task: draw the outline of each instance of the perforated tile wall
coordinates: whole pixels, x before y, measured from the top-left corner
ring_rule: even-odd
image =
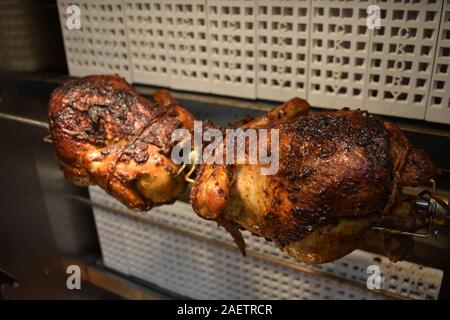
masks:
[[[167,51],[169,63],[170,87],[176,89],[205,92],[209,92],[209,78],[208,55],[206,1],[204,0],[187,1],[177,0],[171,0],[164,3],[165,10],[166,40],[168,44]]]
[[[129,81],[132,79],[131,74],[127,41],[126,28],[124,16],[123,4],[122,0],[102,0],[94,2],[85,0],[76,1],[80,11],[81,29],[75,29],[69,30],[66,24],[67,19],[73,16],[74,12],[67,13],[67,8],[74,2],[65,0],[58,0],[58,7],[69,71],[70,74],[76,76],[83,76],[92,74],[113,73],[117,73]]]
[[[424,119],[426,110],[436,45],[439,29],[439,21],[442,2],[433,0],[408,1],[410,0],[394,1],[384,0],[375,2],[381,9],[382,27],[374,30],[370,45],[370,52],[367,85],[367,98],[364,104],[369,111],[382,114],[419,119]]]
[[[208,0],[207,5],[208,34],[210,69],[210,87],[212,93],[256,99],[256,63],[255,48],[256,24],[255,1],[251,0],[229,0],[225,1],[217,0]]]
[[[236,250],[230,250],[210,241],[206,241],[192,236],[192,232],[205,238],[233,244],[230,235],[211,221],[207,221],[196,216],[189,204],[178,202],[174,204],[155,208],[149,212],[141,213],[132,212],[98,187],[89,187],[92,201],[121,211],[125,214],[94,207],[94,214],[100,240],[104,262],[108,266],[129,275],[138,277],[167,289],[192,298],[205,299],[379,299],[384,297],[377,293],[346,284],[334,279],[316,276],[296,270],[280,263],[252,256],[244,257]],[[381,285],[383,289],[396,294],[419,299],[437,299],[443,275],[442,271],[408,262],[391,263],[386,257],[358,250],[336,262],[311,267],[328,274],[366,286],[369,265],[377,265],[380,269],[382,280]],[[288,256],[263,238],[252,236],[245,231],[244,236],[249,250],[264,254],[282,261],[305,267],[306,265]],[[138,220],[132,217],[144,217],[158,223],[164,223],[172,228],[165,229],[157,225]]]
[[[306,98],[307,94],[308,80],[307,74],[309,57],[308,56],[310,19],[310,1],[277,1],[265,0],[256,2],[257,20],[256,28],[257,38],[257,97],[262,99],[277,100],[287,100],[297,95]]]
[[[448,84],[449,48],[449,0],[357,0],[353,1],[329,0],[197,0],[188,2],[179,0],[102,0],[98,2],[80,1],[82,24],[82,30],[69,30],[65,27],[67,0],[58,0],[62,26],[70,73],[78,76],[95,73],[118,73],[135,82],[179,89],[253,99],[257,98],[281,101],[297,96],[307,99],[313,106],[327,108],[364,108],[374,113],[446,123],[450,123]],[[380,22],[379,28],[372,29],[368,27],[375,16],[367,9],[377,5]]]
[[[125,0],[125,14],[128,32],[128,43],[130,54],[130,59],[133,75],[133,82],[156,85],[159,86],[168,87],[170,80],[167,55],[167,48],[168,44],[167,37],[167,32],[164,17],[164,7],[163,2],[154,0],[143,0],[139,1]]]
[[[450,44],[450,0],[445,0],[444,8],[442,12],[440,28],[436,52],[436,59],[434,65],[434,70],[431,82],[426,119],[430,121],[439,122],[450,124]]]
[[[311,12],[311,24],[309,78],[309,89],[308,100],[314,106],[329,108],[338,108],[347,107],[352,108],[364,106],[364,85],[367,78],[367,69],[370,34],[366,24],[367,8],[370,2],[362,0],[358,1],[322,1],[312,1]]]

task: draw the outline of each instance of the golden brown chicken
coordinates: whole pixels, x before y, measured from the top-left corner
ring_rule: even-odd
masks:
[[[242,251],[245,245],[239,229],[244,229],[272,241],[291,256],[308,263],[322,263],[338,259],[359,247],[364,236],[373,226],[382,224],[385,218],[393,214],[395,205],[401,200],[401,186],[414,186],[425,183],[436,174],[436,168],[424,152],[415,149],[397,127],[363,111],[346,110],[315,113],[308,113],[309,107],[307,102],[298,98],[294,98],[271,112],[244,125],[240,128],[262,128],[279,130],[279,149],[269,151],[279,153],[279,169],[274,175],[261,175],[262,164],[205,164],[201,166],[191,193],[191,200],[194,210],[203,218],[215,220],[232,234]]]
[[[119,76],[90,76],[67,82],[53,92],[49,105],[49,119],[51,136],[56,148],[56,153],[65,175],[74,183],[81,186],[97,184],[130,208],[137,210],[147,210],[156,205],[173,201],[185,190],[186,182],[182,176],[177,176],[178,166],[171,161],[170,152],[176,141],[171,141],[171,135],[174,130],[180,128],[192,130],[194,120],[191,114],[184,109],[165,91],[157,91],[150,100],[140,96]]]

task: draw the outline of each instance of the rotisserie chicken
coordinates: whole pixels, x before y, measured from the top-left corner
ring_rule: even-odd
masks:
[[[310,264],[328,262],[342,257],[360,246],[364,235],[375,225],[384,225],[395,213],[402,196],[401,186],[414,186],[425,183],[437,173],[437,169],[425,153],[414,148],[397,127],[366,112],[348,110],[308,113],[309,107],[307,101],[295,98],[265,115],[245,124],[241,128],[263,128],[279,130],[279,150],[269,150],[279,154],[279,171],[273,175],[261,175],[262,164],[202,164],[191,192],[191,200],[194,210],[203,218],[215,220],[232,234],[242,251],[245,246],[239,229],[244,229],[272,241],[291,256]],[[386,241],[395,247],[400,241],[394,235]]]
[[[265,115],[242,125],[240,129],[279,129],[279,148],[266,150],[279,156],[278,170],[274,174],[262,175],[261,169],[267,167],[267,163],[221,164],[200,164],[191,193],[191,201],[194,209],[201,217],[216,221],[234,237],[241,251],[245,252],[245,244],[240,230],[244,229],[272,241],[283,250],[297,259],[310,263],[321,263],[338,259],[359,247],[373,226],[394,227],[412,231],[419,227],[414,218],[401,210],[402,187],[423,184],[437,174],[437,169],[425,153],[414,148],[397,127],[363,111],[346,110],[315,113],[309,113],[308,102],[295,98]],[[187,184],[185,177],[179,173],[186,167],[175,164],[171,159],[171,152],[177,142],[171,138],[175,129],[187,129],[193,137],[194,120],[191,114],[184,109],[165,91],[157,91],[150,100],[140,96],[119,76],[90,76],[66,82],[52,94],[49,107],[49,118],[51,135],[61,167],[69,180],[80,186],[98,185],[133,210],[147,210],[156,205],[174,201],[184,190]],[[389,235],[384,238],[389,250],[388,255],[394,260],[401,258],[403,249],[411,244],[410,238]],[[247,142],[244,156],[248,156],[250,148]],[[225,155],[227,149],[221,145]]]
[[[69,81],[53,92],[49,106],[49,117],[51,137],[56,147],[56,153],[66,177],[74,183],[81,186],[96,184],[118,199],[128,207],[137,210],[147,210],[156,205],[173,201],[185,190],[186,182],[182,176],[176,176],[180,166],[174,164],[170,158],[171,149],[175,142],[171,141],[171,135],[174,129],[184,128],[192,131],[193,117],[184,109],[165,91],[157,91],[150,100],[140,96],[119,76],[91,76],[83,78]]]

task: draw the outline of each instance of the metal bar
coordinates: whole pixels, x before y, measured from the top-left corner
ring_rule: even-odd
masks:
[[[47,122],[32,119],[25,117],[10,114],[6,113],[0,112],[0,119],[17,122],[20,123],[30,125],[34,127],[36,127],[48,130],[49,126]]]
[[[318,270],[307,267],[297,263],[288,261],[266,254],[251,250],[246,250],[247,255],[259,259],[275,264],[280,265],[304,273],[322,278],[326,278],[344,285],[352,287],[360,290],[374,292],[391,299],[398,299],[409,300],[410,298],[393,293],[382,289],[378,290],[370,290],[362,284],[349,280]],[[190,237],[200,241],[207,242],[231,251],[239,251],[235,245],[214,238],[210,238],[192,230],[183,230],[174,226],[139,215],[135,215],[125,210],[115,208],[78,196],[69,195],[67,196],[83,203],[129,217],[142,222],[150,224],[163,229]]]
[[[177,99],[201,102],[218,105],[229,106],[246,109],[250,109],[268,111],[281,103],[282,102],[259,100],[253,100],[238,98],[228,97],[210,94],[182,91],[170,89],[172,96]],[[387,117],[401,129],[407,131],[440,136],[450,137],[450,131],[441,128],[437,128],[431,123],[424,122],[423,123],[417,123],[407,120],[403,120],[401,121]],[[20,74],[17,78],[23,80],[50,83],[59,85],[70,79],[75,79],[80,77],[71,77],[67,75],[55,74],[36,74]],[[149,95],[153,94],[159,87],[147,85],[132,85],[139,94]]]
[[[148,287],[139,284],[126,278],[94,265],[88,265],[87,268],[89,282],[108,291],[118,295],[123,298],[129,299],[150,300],[166,300],[173,298],[158,291],[149,289]]]
[[[421,238],[428,238],[432,235],[430,230],[431,222],[430,222],[427,233],[423,233],[423,234],[416,232],[411,232],[393,229],[386,228],[382,227],[376,227],[378,226],[372,227],[372,230],[379,231],[386,233],[397,235],[407,236],[411,236]]]

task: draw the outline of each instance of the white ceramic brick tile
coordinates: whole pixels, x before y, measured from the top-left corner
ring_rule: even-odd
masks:
[[[166,26],[164,19],[164,2],[156,0],[141,0],[137,1],[131,0],[125,0],[125,14],[128,33],[128,43],[130,54],[130,60],[134,82],[169,87],[169,74],[167,56],[167,45],[168,47]]]
[[[445,0],[443,7],[438,42],[436,51],[433,76],[431,82],[428,106],[427,110],[426,119],[430,121],[450,124],[450,0]]]
[[[378,0],[374,2],[381,8],[381,28],[373,30],[369,59],[369,65],[367,83],[367,97],[365,105],[370,112],[388,115],[419,119],[424,119],[428,97],[436,45],[438,35],[440,14],[442,2],[438,0],[418,0],[412,2],[408,0],[395,1],[385,0]]]
[[[70,75],[77,76],[83,76],[91,74],[115,73],[120,75],[131,82],[131,74],[127,41],[126,28],[123,13],[123,0],[102,0],[95,2],[85,0],[81,0],[76,3],[80,7],[81,30],[69,30],[66,25],[66,19],[68,16],[66,12],[68,6],[74,4],[73,1],[63,0],[58,0],[58,8],[66,53],[68,66]]]
[[[167,51],[169,63],[170,86],[175,89],[204,92],[206,93],[210,92],[210,87],[208,59],[208,50],[207,29],[206,0],[197,0],[188,2],[180,0],[164,1],[164,8],[165,12],[164,23],[166,26],[166,31]]]
[[[307,78],[310,14],[310,0],[301,1],[283,0],[264,0],[256,2],[257,21],[256,25],[257,85],[257,98],[273,100],[284,101],[296,96],[307,99],[308,76]]]
[[[255,68],[256,64],[255,49],[256,22],[255,1],[251,0],[208,0],[207,7],[208,32],[210,83],[212,93],[253,99],[256,98],[256,72]]]
[[[196,216],[189,204],[181,202],[155,208],[149,212],[138,213],[128,210],[119,202],[97,187],[88,187],[92,201],[129,213],[126,215],[94,207],[94,214],[105,264],[112,268],[148,281],[167,289],[192,298],[203,299],[377,299],[384,298],[376,293],[343,284],[336,280],[310,275],[276,263],[251,256],[243,258],[237,250],[232,251],[211,242],[201,240],[184,233],[165,229],[149,223],[137,220],[132,216],[142,216],[153,221],[166,224],[177,230],[195,233],[207,238],[232,243],[230,235],[211,221],[207,221]],[[332,263],[308,267],[345,279],[353,281],[365,286],[368,277],[367,270],[368,265],[378,265],[382,274],[382,288],[393,293],[416,299],[437,299],[443,275],[442,271],[408,262],[391,263],[386,257],[358,250]],[[247,232],[243,232],[248,249],[306,267],[304,263],[295,260],[284,253],[263,238],[252,236]]]
[[[190,2],[178,0],[100,0],[96,2],[81,0],[77,3],[81,10],[81,30],[70,30],[66,27],[67,7],[72,4],[69,0],[58,0],[58,7],[70,75],[78,76],[103,73],[118,73],[129,81],[184,90],[212,93],[253,99],[257,98],[284,101],[294,96],[306,97],[313,106],[328,108],[363,108],[375,113],[446,123],[450,123],[450,92],[449,85],[450,51],[449,0],[361,0],[355,1],[333,0],[260,0],[197,0]],[[367,7],[374,4],[381,8],[381,29],[371,30],[367,28]]]
[[[103,258],[105,264],[116,270],[128,275],[130,274],[129,270],[128,251],[125,243],[126,233],[123,232],[123,227],[127,220],[126,217],[118,215],[111,215],[109,211],[97,208],[94,216]]]
[[[367,67],[370,35],[366,24],[367,8],[372,1],[327,1],[311,1],[311,29],[309,71],[308,73],[309,81],[308,99],[311,105],[326,108],[341,108],[345,107],[356,108],[364,106],[364,84],[367,79]]]

